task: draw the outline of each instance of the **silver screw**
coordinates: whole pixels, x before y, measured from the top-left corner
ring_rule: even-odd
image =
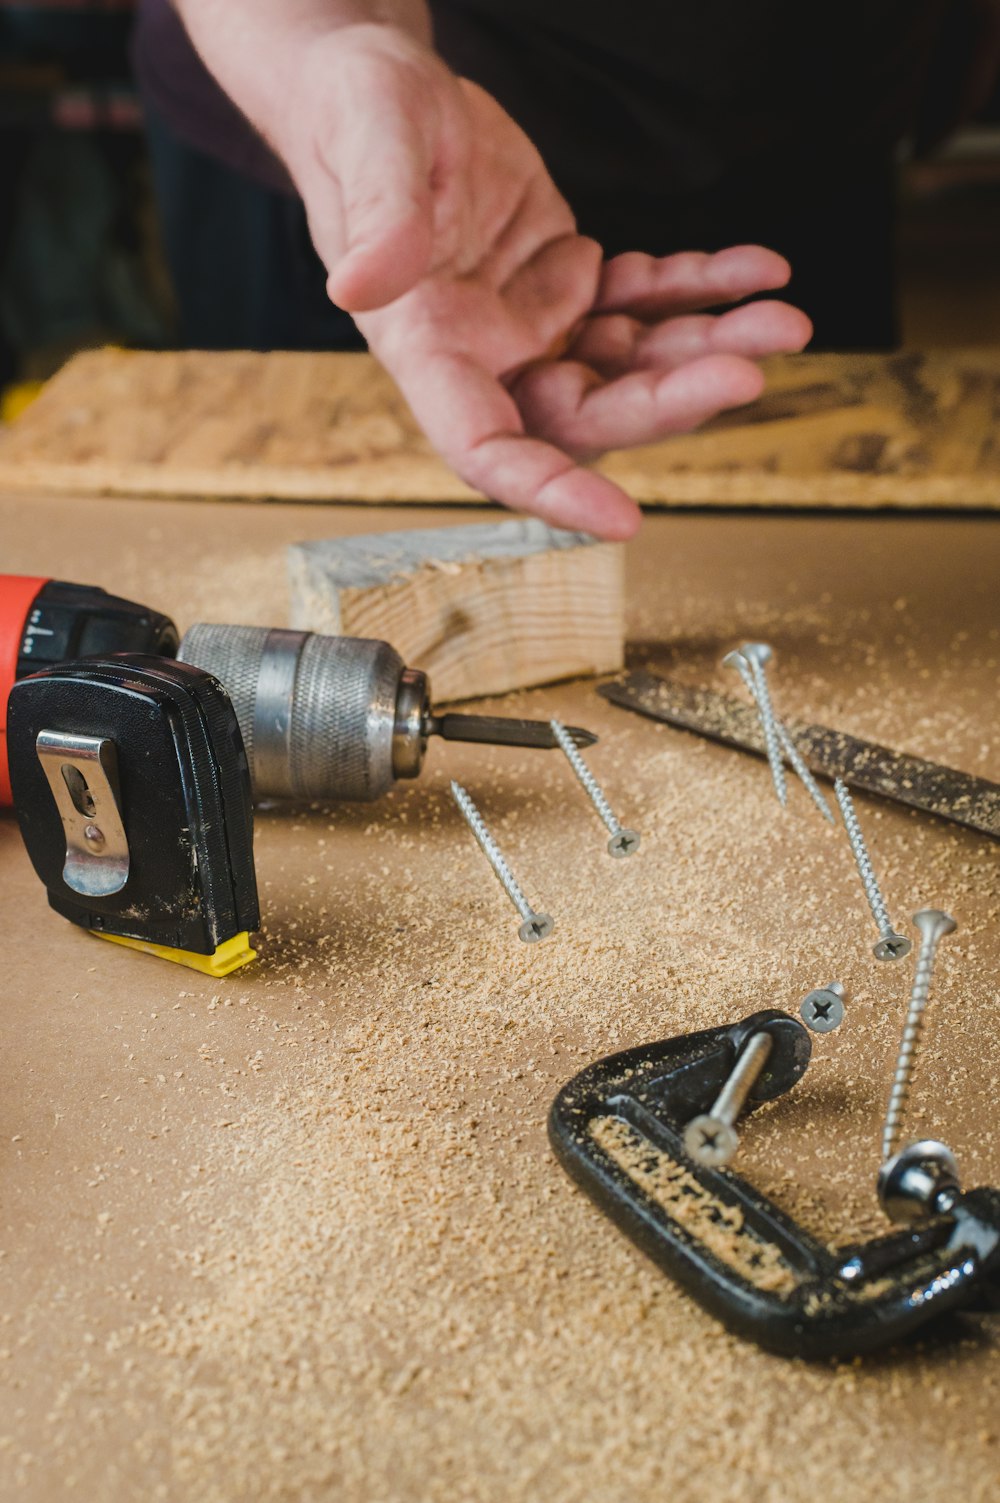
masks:
[[[936,950],[941,938],[955,930],[958,926],[953,918],[942,910],[924,909],[913,915],[913,922],[921,936],[920,948],[882,1135],[883,1166],[893,1157],[899,1137],[901,1117],[909,1094],[915,1055],[921,1035],[924,1011],[927,1003]]]
[[[739,1144],[739,1137],[734,1125],[771,1053],[773,1041],[770,1033],[762,1030],[751,1035],[742,1048],[732,1071],[709,1112],[695,1117],[686,1124],[683,1137],[685,1152],[697,1163],[707,1167],[717,1167],[727,1164],[734,1156]]]
[[[615,816],[601,788],[585,763],[579,750],[562,724],[556,719],[551,719],[550,726],[553,734],[570,763],[576,775],[609,832],[608,851],[615,857],[628,856],[639,848],[640,836],[635,830],[623,828]]]
[[[776,719],[776,729],[783,748],[788,759],[822,816],[831,824],[835,825],[836,821],[830,806],[782,721]]]
[[[96,854],[100,847],[105,844],[105,837],[103,832],[97,824],[90,823],[84,829],[84,837],[92,851]]]
[[[833,1031],[839,1027],[845,1012],[844,1003],[845,989],[842,983],[835,981],[824,988],[814,990],[805,997],[800,1007],[800,1015],[805,1023],[814,1033],[825,1033]]]
[[[518,931],[522,942],[533,943],[548,937],[553,931],[553,921],[548,915],[536,913],[530,906],[472,799],[464,787],[452,779],[451,790],[455,801],[498,878],[523,920]]]
[[[836,821],[829,804],[783,722],[775,715],[774,722],[779,741],[786,757],[822,816],[833,825]],[[722,661],[724,666],[735,668],[756,703],[757,699],[756,683],[750,664],[741,651],[737,650],[726,655]]]
[[[834,790],[864,889],[880,938],[873,947],[874,956],[881,961],[899,959],[908,955],[912,947],[911,941],[893,929],[871,862],[849,790],[843,780],[838,778],[834,783]]]
[[[753,687],[776,795],[783,806],[787,805],[787,787],[775,717],[764,667],[773,656],[773,650],[768,644],[760,642],[741,643],[740,652],[749,665],[753,680]]]

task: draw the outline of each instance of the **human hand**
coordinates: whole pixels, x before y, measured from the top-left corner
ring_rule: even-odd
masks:
[[[638,445],[695,427],[718,412],[756,399],[764,385],[757,358],[803,347],[812,332],[806,315],[780,301],[751,302],[716,317],[704,311],[782,286],[791,274],[783,258],[761,247],[741,246],[712,255],[690,253],[659,259],[633,252],[604,263],[599,245],[576,233],[573,217],[528,138],[487,92],[453,76],[428,48],[396,27],[348,25],[310,44],[294,105],[276,142],[304,199],[316,248],[328,269],[330,297],[352,313],[373,350],[393,375],[430,440],[464,480],[493,498],[557,524],[614,539],[634,534],[640,511],[619,486],[581,464],[610,448]]]

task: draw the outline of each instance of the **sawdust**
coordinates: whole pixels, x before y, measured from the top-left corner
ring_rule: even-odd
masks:
[[[766,1293],[791,1294],[799,1281],[778,1247],[755,1234],[746,1224],[738,1206],[725,1205],[703,1188],[690,1172],[622,1119],[602,1115],[589,1124],[590,1135],[614,1163],[618,1165],[639,1188],[687,1232],[740,1277]]]
[[[873,962],[874,932],[843,833],[823,826],[799,788],[782,816],[761,763],[616,710],[578,685],[508,698],[502,708],[592,726],[603,739],[587,756],[620,819],[642,831],[642,849],[626,863],[607,857],[603,829],[559,757],[433,746],[425,777],[373,808],[267,810],[258,819],[257,860],[266,925],[257,966],[216,983],[91,940],[50,914],[9,822],[0,822],[7,928],[2,1250],[7,1293],[0,1325],[0,1485],[6,1498],[223,1503],[582,1503],[631,1496],[682,1503],[795,1503],[996,1498],[1000,1365],[995,1318],[861,1362],[808,1366],[768,1356],[729,1336],[629,1244],[557,1167],[544,1133],[555,1092],[596,1056],[798,1000],[837,977],[848,991],[842,1030],[819,1040],[803,1082],[748,1121],[736,1167],[820,1239],[834,1245],[885,1231],[873,1192],[880,1122],[912,969]],[[994,777],[991,536],[938,522],[865,525],[863,549],[848,522],[659,519],[635,551],[631,637],[652,667],[731,690],[717,656],[745,635],[776,643],[775,698],[788,717],[815,718]],[[1000,1038],[990,1026],[1000,954],[995,852],[975,837],[860,798],[857,806],[894,921],[931,902],[952,908],[962,927],[942,945],[907,1130],[946,1136],[969,1184],[1000,1178],[993,1105],[1000,1080]],[[524,947],[511,908],[449,799],[451,775],[470,787],[531,901],[555,917],[553,938]],[[262,559],[266,526],[276,547],[303,526],[228,508],[225,529],[205,520],[178,542],[181,563],[198,555],[197,607],[239,524]],[[168,528],[167,509],[149,501],[141,516],[102,502],[78,524],[94,546],[118,535],[139,559],[142,527]],[[192,604],[158,558],[162,605],[186,622]],[[78,539],[67,522],[66,554],[45,564],[72,578]],[[101,583],[142,598],[149,581],[108,575]],[[27,545],[9,568],[43,568]]]

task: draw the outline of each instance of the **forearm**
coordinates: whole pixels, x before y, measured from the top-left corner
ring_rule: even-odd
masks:
[[[172,0],[198,52],[213,75],[256,128],[281,151],[284,120],[294,104],[304,47],[343,27],[385,26],[394,28],[429,47],[432,34],[427,0]]]

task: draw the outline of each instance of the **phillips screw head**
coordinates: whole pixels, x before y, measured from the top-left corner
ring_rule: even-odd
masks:
[[[640,834],[634,830],[622,828],[611,837],[607,844],[607,849],[612,856],[619,858],[631,855],[640,847]]]
[[[739,1145],[739,1136],[734,1127],[707,1113],[703,1113],[690,1120],[685,1127],[683,1137],[684,1148],[689,1157],[702,1166],[715,1168],[722,1167],[729,1163],[735,1155]]]
[[[763,667],[774,657],[773,648],[765,642],[743,642],[739,650],[745,658],[751,661],[756,661],[759,666]],[[722,661],[727,662],[729,655]]]
[[[957,923],[951,915],[941,910],[927,908],[920,910],[912,915],[912,922],[919,931],[925,943],[937,944],[940,939],[956,931]]]
[[[543,913],[536,913],[523,921],[519,928],[519,938],[526,943],[533,943],[545,939],[553,932],[554,923],[551,917]]]
[[[836,1030],[843,1020],[845,1013],[844,1000],[845,990],[841,982],[833,982],[826,987],[814,990],[805,997],[799,1009],[801,1017],[810,1030],[817,1033],[827,1033]]]
[[[912,943],[910,939],[897,933],[893,932],[878,940],[873,947],[873,954],[880,961],[889,961],[904,958],[909,954],[912,948]]]

